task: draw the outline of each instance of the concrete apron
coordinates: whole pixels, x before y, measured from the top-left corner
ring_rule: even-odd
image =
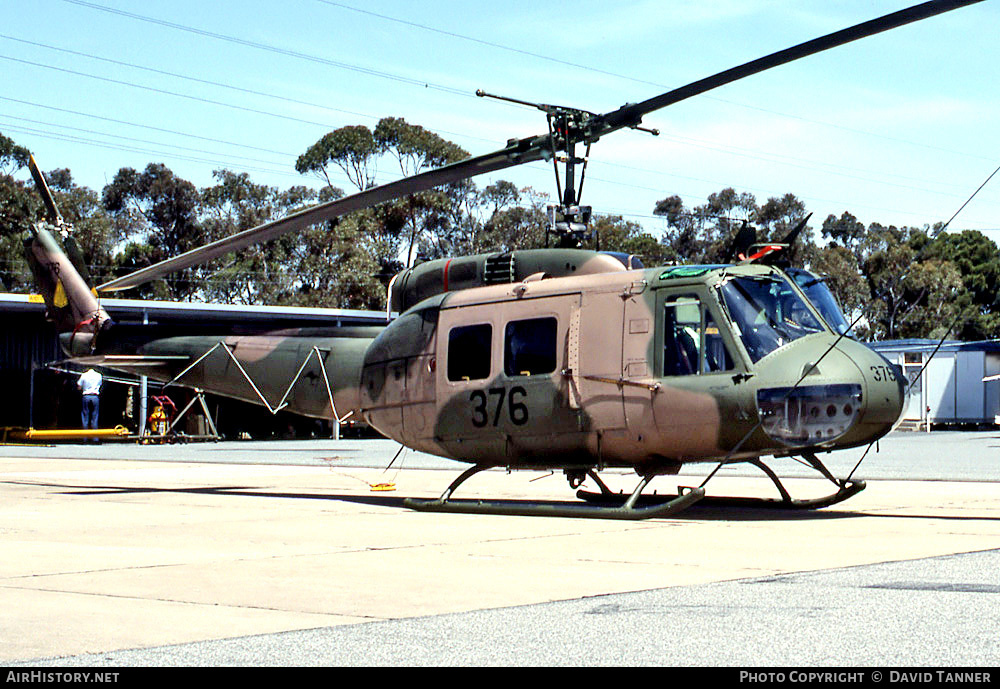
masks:
[[[583,597],[1000,548],[1000,483],[870,481],[864,492],[834,507],[810,513],[696,507],[674,518],[638,522],[553,518],[416,513],[400,506],[403,497],[436,497],[459,472],[408,469],[390,476],[377,469],[320,467],[0,458],[0,607],[0,661],[16,661],[572,599]],[[465,483],[454,496],[508,499],[571,500],[573,495],[561,474],[487,472]],[[768,479],[717,477],[709,483],[709,494],[777,496]],[[794,498],[829,493],[832,485],[819,478],[787,481]],[[611,488],[631,490],[635,475],[610,476]],[[678,480],[662,476],[650,488],[673,493]],[[394,492],[374,492],[369,485],[395,480]],[[697,485],[701,478],[681,476],[681,485]]]

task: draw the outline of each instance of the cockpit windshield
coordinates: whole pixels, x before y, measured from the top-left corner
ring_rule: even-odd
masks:
[[[790,268],[785,270],[794,279],[796,283],[804,292],[833,330],[840,334],[847,333],[850,329],[850,324],[841,309],[836,299],[822,278],[806,270],[795,268]]]
[[[774,275],[728,277],[719,286],[723,302],[750,357],[755,362],[777,349],[795,340],[810,334],[824,331],[824,327],[808,308],[803,300],[787,281]]]

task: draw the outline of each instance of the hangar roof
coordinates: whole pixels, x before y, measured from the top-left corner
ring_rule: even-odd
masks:
[[[153,323],[160,321],[199,320],[218,323],[243,322],[266,322],[275,328],[301,326],[340,325],[383,325],[387,323],[386,312],[325,308],[195,303],[102,298],[100,302],[116,322]],[[44,314],[46,306],[39,295],[0,293],[0,312],[33,312]]]
[[[943,343],[939,340],[911,338],[907,339],[884,341],[868,343],[868,346],[877,351],[882,352],[915,351],[932,351],[940,345],[940,352],[969,351],[1000,352],[1000,340],[988,340],[969,342],[953,340],[948,340]]]

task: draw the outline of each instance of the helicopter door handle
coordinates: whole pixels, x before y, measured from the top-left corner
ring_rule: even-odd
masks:
[[[660,383],[655,383],[651,384],[628,380],[623,378],[614,378],[591,375],[580,375],[579,377],[586,380],[614,384],[620,387],[627,386],[642,388],[654,393],[658,392],[661,388]]]

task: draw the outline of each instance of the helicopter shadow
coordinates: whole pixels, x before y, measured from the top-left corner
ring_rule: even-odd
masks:
[[[141,494],[183,494],[234,497],[256,497],[276,499],[327,500],[381,506],[403,508],[404,497],[376,495],[369,496],[328,493],[285,492],[279,491],[263,491],[251,486],[239,486],[177,487],[163,488],[147,486],[78,486],[63,484],[20,481],[8,481],[7,484],[25,485],[55,489],[56,494],[74,496],[140,495]]]
[[[403,496],[296,492],[261,490],[252,486],[243,485],[188,487],[168,487],[105,485],[91,486],[23,481],[7,481],[6,484],[32,486],[53,489],[56,494],[85,497],[91,496],[181,494],[226,497],[254,497],[287,500],[323,500],[389,508],[413,512],[405,503],[409,496]],[[826,509],[820,510],[785,509],[776,507],[756,506],[701,505],[695,504],[682,512],[663,518],[673,521],[713,521],[736,522],[798,521],[842,519],[870,516],[897,516]],[[524,500],[496,499],[489,502],[500,506],[519,507],[529,504],[544,508],[578,507],[587,503],[577,500],[539,500],[528,503]],[[458,504],[464,500],[454,500]],[[583,514],[580,518],[589,518]],[[646,521],[658,521],[654,518]]]
[[[56,483],[24,481],[4,481],[9,485],[33,486],[52,489],[59,495],[88,497],[93,496],[156,494],[184,494],[226,497],[255,497],[271,499],[322,500],[390,508],[413,513],[412,509],[405,504],[410,496],[404,496],[294,492],[261,490],[252,486],[233,485],[229,486],[183,487],[124,486],[116,485],[86,486]],[[790,509],[777,506],[706,504],[696,503],[680,513],[642,521],[723,522],[774,522],[853,519],[859,518],[941,520],[964,522],[1000,522],[1000,516],[852,511],[830,509]],[[578,507],[586,503],[580,501],[539,500],[528,503],[524,500],[496,499],[490,503],[515,508],[529,504],[543,508]],[[453,502],[476,502],[468,499]],[[589,518],[583,514],[578,518]]]

